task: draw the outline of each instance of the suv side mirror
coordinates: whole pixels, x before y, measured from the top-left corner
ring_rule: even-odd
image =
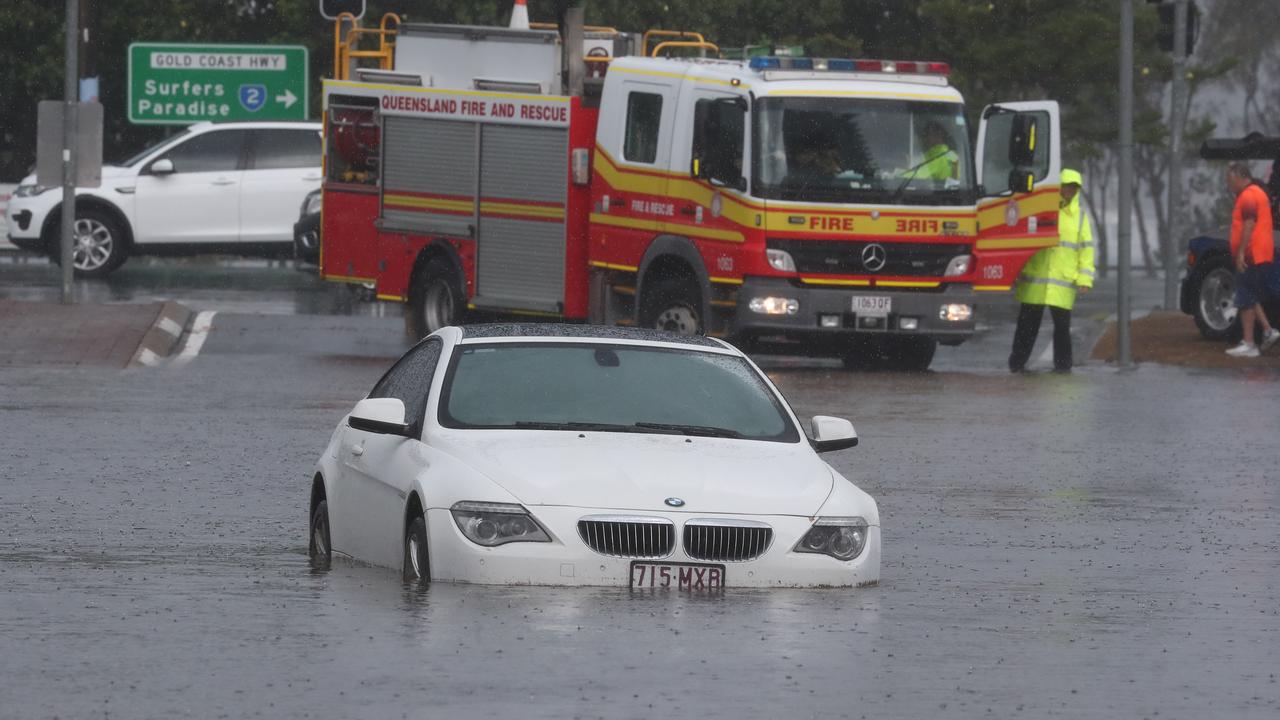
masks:
[[[167,157],[156,161],[150,165],[149,170],[150,174],[162,176],[172,174],[176,171],[173,161]]]
[[[348,418],[348,424],[351,428],[375,433],[406,436],[408,432],[408,425],[405,420],[405,407],[403,402],[396,398],[367,398],[357,403]]]
[[[846,419],[828,416],[814,416],[811,421],[812,445],[817,452],[822,453],[844,449],[856,446],[859,441],[855,430],[851,422]]]

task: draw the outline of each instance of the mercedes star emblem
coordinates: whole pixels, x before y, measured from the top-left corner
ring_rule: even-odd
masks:
[[[865,269],[872,272],[876,272],[884,268],[887,260],[887,255],[883,246],[877,243],[873,243],[865,246],[861,254],[862,263]]]
[[[665,504],[672,507],[681,507],[685,505],[685,501],[679,498],[675,497],[670,497],[665,499]]]

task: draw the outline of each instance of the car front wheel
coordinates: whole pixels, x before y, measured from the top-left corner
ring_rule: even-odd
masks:
[[[414,580],[425,582],[430,581],[430,573],[428,552],[427,533],[424,519],[420,515],[411,522],[406,532],[404,543],[404,554],[403,573],[406,580]]]
[[[700,300],[696,285],[692,279],[675,278],[657,281],[650,286],[646,286],[641,307],[640,326],[685,335],[700,335],[704,333],[705,327],[699,313]]]
[[[332,551],[330,540],[330,532],[329,517],[327,509],[327,501],[321,500],[317,504],[311,516],[310,529],[309,555],[313,563],[320,565],[326,565],[331,561]]]
[[[74,230],[72,251],[73,265],[77,276],[93,278],[105,276],[121,265],[126,259],[127,251],[123,232],[118,222],[109,215],[93,208],[77,212]]]

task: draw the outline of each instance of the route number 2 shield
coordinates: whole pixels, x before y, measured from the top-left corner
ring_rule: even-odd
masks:
[[[259,84],[245,84],[239,86],[239,102],[246,111],[252,112],[256,112],[262,108],[265,104],[267,99],[267,93],[265,85]]]

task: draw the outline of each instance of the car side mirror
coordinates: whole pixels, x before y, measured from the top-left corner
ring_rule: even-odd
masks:
[[[407,435],[409,427],[405,417],[405,407],[403,402],[396,398],[367,398],[358,402],[348,417],[348,424],[351,428],[380,434]]]
[[[152,163],[149,168],[149,172],[154,175],[160,175],[160,176],[172,174],[176,171],[173,161],[168,158],[163,158]]]
[[[845,449],[856,446],[859,442],[857,434],[851,422],[846,419],[828,416],[814,416],[811,422],[812,446],[817,452],[822,453]]]

